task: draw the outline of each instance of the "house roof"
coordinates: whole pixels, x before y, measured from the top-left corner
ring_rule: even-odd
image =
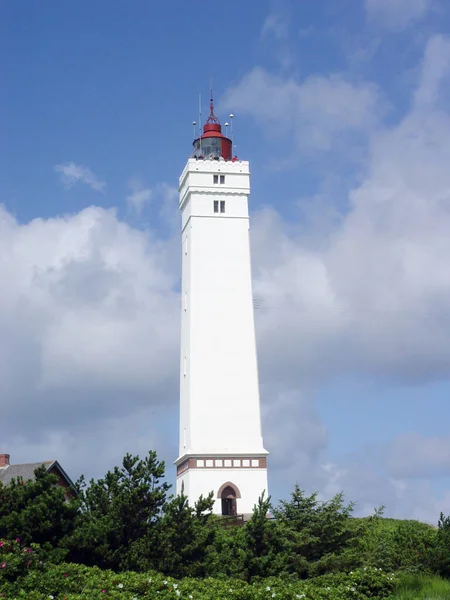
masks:
[[[0,467],[0,483],[7,486],[14,478],[21,478],[25,481],[34,479],[35,475],[34,473],[36,469],[42,466],[45,466],[47,472],[55,468],[59,471],[62,476],[71,488],[75,487],[72,481],[57,461],[53,460],[45,461],[40,462],[8,465],[4,467]]]

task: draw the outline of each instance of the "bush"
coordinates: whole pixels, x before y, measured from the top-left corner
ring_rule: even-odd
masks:
[[[432,559],[436,542],[437,530],[430,525],[412,520],[404,520],[386,519],[381,517],[381,511],[377,511],[373,516],[361,519],[364,525],[364,532],[361,542],[361,556],[362,564],[366,566],[376,566],[388,570],[415,572],[430,572],[432,567]]]
[[[303,598],[310,600],[362,600],[366,599],[383,600],[389,597],[396,582],[396,578],[377,569],[358,570],[348,574],[343,573],[324,576],[305,581],[292,580],[273,577],[249,584],[243,581],[230,578],[225,580],[211,578],[199,579],[188,578],[178,581],[154,572],[144,573],[124,572],[119,574],[106,570],[74,564],[38,565],[38,569],[18,570],[16,579],[0,579],[0,592],[7,598],[27,598],[31,600],[46,598],[73,600],[90,600],[94,598],[108,598],[120,600],[139,600],[145,598],[173,599],[218,600],[268,600],[274,598],[286,600],[295,600]]]
[[[432,567],[435,572],[444,577],[450,578],[450,516],[445,517],[441,512],[438,524],[438,529],[436,537],[436,542],[432,558]]]
[[[28,546],[21,544],[19,537],[15,540],[9,541],[0,538],[0,589],[3,582],[13,582],[27,575],[34,569],[42,568],[43,564],[43,558],[41,549],[35,544]]]

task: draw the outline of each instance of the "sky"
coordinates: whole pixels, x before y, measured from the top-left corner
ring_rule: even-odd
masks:
[[[152,448],[166,461],[168,482],[174,483],[178,441],[180,298],[180,220],[177,197],[178,178],[190,153],[200,94],[206,107],[212,78],[217,114],[223,123],[234,113],[235,153],[251,164],[251,248],[264,441],[269,452],[269,491],[274,502],[287,497],[295,485],[326,500],[341,490],[363,515],[384,504],[386,516],[437,522],[440,511],[450,514],[450,34],[450,6],[443,0],[275,0],[213,2],[81,1],[67,3],[20,0],[3,5],[0,29],[0,279],[0,452],[10,452],[12,463],[57,459],[74,480],[81,474],[97,478],[119,463],[126,452],[143,456]]]

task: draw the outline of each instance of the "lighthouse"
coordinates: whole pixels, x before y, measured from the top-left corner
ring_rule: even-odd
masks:
[[[182,261],[180,387],[180,424],[179,457],[175,462],[177,469],[177,494],[183,490],[192,505],[202,495],[214,494],[214,513],[227,516],[250,515],[261,494],[267,491],[267,455],[262,438],[258,373],[252,294],[248,199],[250,191],[250,163],[233,157],[232,141],[223,132],[211,98],[209,116],[199,137],[193,141],[193,154],[188,160],[179,180],[179,206],[182,217]]]

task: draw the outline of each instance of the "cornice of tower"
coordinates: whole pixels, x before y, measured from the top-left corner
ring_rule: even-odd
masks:
[[[245,161],[237,160],[233,161],[200,159],[193,158],[189,158],[179,179],[179,188],[181,188],[186,177],[190,172],[207,173],[240,173],[250,175],[249,161]]]

